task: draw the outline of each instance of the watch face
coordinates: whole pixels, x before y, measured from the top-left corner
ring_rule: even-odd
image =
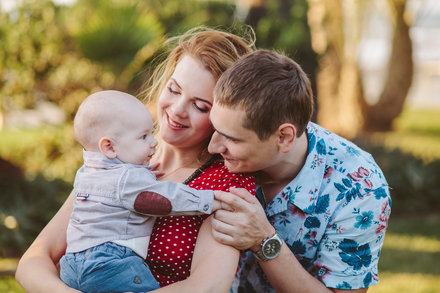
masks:
[[[266,258],[270,259],[276,257],[279,253],[281,248],[282,242],[281,242],[277,239],[269,239],[268,241],[264,243],[263,248],[263,254]]]

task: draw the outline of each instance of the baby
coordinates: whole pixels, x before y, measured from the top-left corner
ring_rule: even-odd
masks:
[[[140,101],[131,95],[117,91],[101,91],[88,96],[80,106],[74,120],[74,130],[76,139],[83,147],[84,164],[78,171],[73,185],[76,198],[67,231],[67,246],[66,253],[60,260],[60,277],[69,286],[84,292],[143,292],[160,288],[144,261],[155,218],[150,215],[184,215],[209,214],[213,211],[214,192],[209,190],[195,190],[181,183],[158,181],[153,173],[147,167],[158,143],[152,135],[153,123],[150,113]]]

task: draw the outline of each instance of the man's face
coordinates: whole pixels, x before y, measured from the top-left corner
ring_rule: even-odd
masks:
[[[212,154],[217,153],[221,154],[224,159],[226,167],[232,172],[253,172],[266,169],[276,164],[279,154],[277,142],[279,138],[275,135],[271,135],[268,139],[262,141],[254,131],[247,129],[243,127],[243,123],[246,113],[240,109],[236,109],[220,106],[215,102],[210,113],[210,118],[215,130],[207,150]]]

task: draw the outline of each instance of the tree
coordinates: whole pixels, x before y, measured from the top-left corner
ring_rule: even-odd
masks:
[[[359,23],[362,1],[326,0],[309,0],[309,25],[311,29],[312,41],[312,48],[318,53],[319,70],[317,76],[318,114],[318,122],[328,128],[349,138],[356,136],[360,131],[378,131],[391,130],[392,122],[400,113],[411,83],[413,70],[412,59],[412,45],[409,35],[409,27],[406,23],[403,16],[406,0],[389,0],[388,2],[393,12],[393,29],[394,33],[391,56],[388,66],[388,75],[385,87],[376,105],[369,105],[364,96],[361,76],[356,56],[360,38],[360,23]]]
[[[15,10],[5,13],[1,12],[0,17],[2,24],[1,29],[0,55],[2,67],[0,67],[0,111],[19,109],[34,108],[39,101],[50,101],[60,106],[71,118],[82,99],[93,89],[103,87],[111,87],[115,80],[114,75],[98,64],[94,64],[82,56],[75,50],[72,39],[67,30],[64,16],[68,9],[55,6],[50,0],[26,0]]]
[[[312,49],[310,35],[307,23],[307,0],[243,0],[238,2],[237,14],[244,19],[245,23],[253,27],[256,33],[256,48],[265,48],[280,51],[293,59],[300,65],[309,76],[312,82],[312,86],[315,90],[315,74],[317,67],[316,54]]]

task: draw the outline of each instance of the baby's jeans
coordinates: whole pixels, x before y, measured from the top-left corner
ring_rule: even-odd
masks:
[[[60,259],[60,277],[67,285],[80,291],[89,293],[120,292],[147,292],[159,288],[159,285],[153,276],[149,268],[142,258],[127,247],[121,246],[111,242],[107,242],[102,244],[77,253],[67,253]]]

